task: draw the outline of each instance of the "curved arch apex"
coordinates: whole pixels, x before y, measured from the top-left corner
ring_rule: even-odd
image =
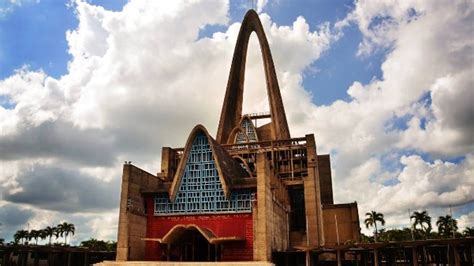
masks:
[[[260,46],[263,61],[267,92],[270,107],[272,136],[273,140],[290,138],[290,134],[287,121],[274,64],[268,42],[261,22],[257,13],[253,10],[249,10],[245,15],[240,29],[235,48],[231,66],[219,123],[216,139],[217,142],[222,144],[227,142],[232,131],[236,127],[240,121],[242,116],[243,92],[245,75],[245,68],[248,45],[250,36],[252,32],[256,33]]]

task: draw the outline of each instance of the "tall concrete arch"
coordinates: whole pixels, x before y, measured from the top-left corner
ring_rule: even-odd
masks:
[[[272,140],[285,139],[290,139],[290,134],[276,74],[272,57],[268,42],[264,32],[263,27],[257,13],[253,10],[249,10],[246,14],[242,23],[235,48],[226,91],[217,133],[216,140],[219,144],[224,144],[233,141],[229,138],[233,129],[238,126],[242,115],[243,93],[246,60],[249,38],[252,32],[256,32],[260,46],[264,65],[267,93],[270,106],[271,124],[271,136]]]

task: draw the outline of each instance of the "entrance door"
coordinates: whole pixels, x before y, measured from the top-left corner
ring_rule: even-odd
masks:
[[[216,245],[210,244],[204,236],[200,232],[195,229],[188,229],[169,246],[168,255],[169,253],[169,260],[174,261],[215,261],[219,260],[220,256],[219,250]]]

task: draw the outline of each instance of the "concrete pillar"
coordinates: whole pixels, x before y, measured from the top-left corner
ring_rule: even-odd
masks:
[[[416,247],[412,247],[412,265],[414,266],[418,266],[418,254],[417,249]]]
[[[142,238],[146,236],[146,224],[147,222],[146,215],[141,212],[144,205],[143,198],[141,194],[141,189],[149,178],[146,172],[130,164],[124,164],[123,169],[120,208],[118,230],[117,252],[116,259],[118,261],[137,260],[143,260],[145,255],[145,241],[141,240]]]
[[[40,252],[36,250],[34,254],[35,254],[34,262],[34,266],[39,266],[39,260]]]
[[[342,266],[341,250],[339,249],[337,249],[336,252],[337,266]]]
[[[264,153],[259,153],[257,156],[257,212],[255,224],[254,246],[253,248],[254,252],[253,256],[255,261],[271,261],[271,223],[273,223],[271,209],[272,211],[272,195],[270,183],[270,177],[272,174],[270,169],[270,165],[266,158]]]
[[[465,245],[465,249],[467,262],[469,265],[474,265],[473,256],[472,244],[470,243],[466,243]]]
[[[27,249],[26,251],[22,251],[19,253],[20,263],[21,266],[25,266],[27,265],[28,255],[29,253]]]
[[[324,244],[323,227],[323,222],[321,204],[319,172],[317,168],[317,157],[316,146],[313,133],[309,135],[306,135],[307,147],[308,169],[308,175],[303,179],[305,202],[305,211],[307,222],[307,227],[306,229],[308,246],[316,247]]]
[[[460,258],[459,253],[457,248],[458,247],[454,245],[453,247],[454,259],[454,265],[456,266],[460,266]]]
[[[394,250],[390,249],[387,253],[388,253],[387,256],[387,260],[386,264],[388,265],[395,266],[396,264],[396,252],[395,254]]]
[[[376,266],[379,266],[379,261],[378,250],[376,247],[374,250],[374,264],[372,265]]]
[[[425,246],[422,246],[422,252],[423,250],[422,254],[421,258],[422,256],[422,262],[421,260],[422,265],[426,265],[427,261],[426,250]]]
[[[50,249],[48,252],[48,265],[50,266],[54,265],[53,260],[53,255]]]
[[[87,252],[84,252],[84,266],[89,266],[89,252],[85,251]]]
[[[67,252],[67,266],[71,266],[72,253],[71,252]]]
[[[363,265],[365,266],[368,266],[368,258],[369,256],[368,251],[363,251],[363,259],[362,257],[363,261]]]
[[[218,261],[219,260],[218,255],[219,249],[217,243],[214,247],[215,251],[215,261]]]
[[[118,237],[117,244],[116,261],[127,261],[129,258],[129,218],[127,214],[127,205],[129,190],[129,181],[130,177],[131,165],[125,164],[123,167],[121,190],[120,208],[118,228]]]
[[[307,250],[305,256],[306,254],[305,258],[306,256],[306,266],[311,266],[311,254],[310,250]]]
[[[11,265],[10,264],[9,262],[10,260],[10,251],[8,250],[4,250],[3,257],[3,258],[2,262],[7,266]]]

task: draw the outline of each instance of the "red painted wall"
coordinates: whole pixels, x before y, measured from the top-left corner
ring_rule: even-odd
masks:
[[[165,216],[154,216],[154,207],[153,196],[146,196],[147,206],[147,238],[161,238],[172,228],[178,224],[194,224],[211,230],[215,235],[219,237],[236,236],[246,238],[246,242],[236,242],[224,244],[224,248],[221,254],[221,260],[226,261],[246,261],[253,260],[253,221],[251,213],[235,214],[220,214]],[[145,256],[146,260],[159,260],[162,253],[158,242],[147,241],[146,245]]]

